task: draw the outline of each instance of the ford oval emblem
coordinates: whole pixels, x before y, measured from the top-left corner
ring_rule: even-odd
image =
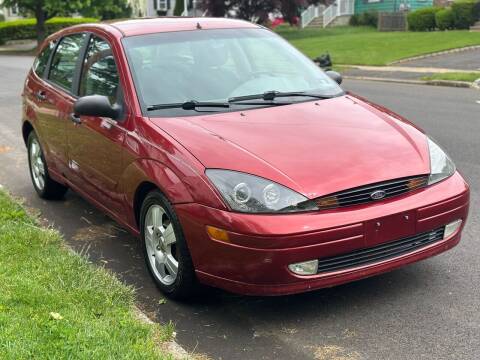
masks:
[[[370,196],[372,200],[378,200],[382,199],[386,196],[386,192],[383,190],[378,190],[371,193]]]

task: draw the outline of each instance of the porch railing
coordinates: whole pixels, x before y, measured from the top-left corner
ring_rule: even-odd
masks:
[[[347,15],[354,15],[354,0],[337,0],[325,9],[323,13],[323,25],[325,28],[329,24],[337,17]]]
[[[301,14],[300,18],[300,22],[301,28],[305,28],[307,26],[317,17],[321,14],[320,7],[312,4],[312,5],[308,6]]]

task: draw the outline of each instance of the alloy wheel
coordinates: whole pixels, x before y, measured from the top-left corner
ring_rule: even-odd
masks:
[[[176,252],[177,248],[176,245],[177,241],[172,222],[164,208],[157,204],[150,206],[146,214],[144,229],[146,249],[151,268],[156,278],[164,285],[172,285],[176,280],[178,272],[179,264]]]
[[[31,141],[30,148],[30,163],[32,175],[35,185],[40,191],[43,191],[45,186],[46,173],[45,172],[45,165],[43,160],[42,153],[38,140],[35,138]]]

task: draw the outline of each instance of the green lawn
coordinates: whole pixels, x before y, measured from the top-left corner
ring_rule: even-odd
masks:
[[[159,359],[170,358],[159,351],[159,345],[171,336],[173,331],[171,326],[163,327],[145,324],[137,320],[132,310],[134,293],[132,289],[121,284],[112,274],[87,262],[85,258],[73,254],[62,245],[62,239],[56,231],[41,228],[19,205],[13,202],[0,190],[0,359]]]
[[[394,61],[414,56],[445,50],[473,45],[480,45],[480,33],[466,31],[426,32],[379,32],[370,27],[338,27],[322,29],[306,29],[300,30],[294,27],[280,26],[276,31],[312,59],[325,52],[331,53],[333,64],[372,65],[386,65]]]
[[[463,73],[459,72],[453,72],[451,73],[440,73],[429,76],[422,77],[422,80],[449,80],[458,81],[473,82],[478,79],[480,79],[480,72]]]

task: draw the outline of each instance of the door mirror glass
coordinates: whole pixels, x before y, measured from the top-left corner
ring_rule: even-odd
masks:
[[[336,72],[337,71],[333,71],[329,70],[331,71],[326,71],[326,73],[329,77],[340,85],[342,83],[343,79],[340,73]]]
[[[109,98],[107,96],[99,95],[92,95],[88,96],[85,96],[77,100],[74,105],[74,113],[77,115],[90,116],[101,117],[105,117],[110,118],[114,120],[118,120],[121,116],[122,111],[121,106],[117,104],[111,105]]]

